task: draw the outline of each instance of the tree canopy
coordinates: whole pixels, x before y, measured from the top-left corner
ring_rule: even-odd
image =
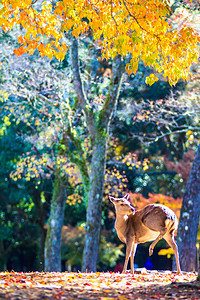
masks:
[[[192,24],[192,19],[198,18],[194,9],[192,12],[183,7],[174,13],[174,9],[167,0],[150,0],[146,1],[138,0],[121,1],[117,0],[108,1],[104,0],[97,1],[93,0],[53,1],[22,0],[24,1],[10,0],[2,0],[2,8],[0,12],[0,25],[4,31],[11,30],[15,24],[20,24],[22,33],[18,38],[20,47],[14,51],[16,55],[21,55],[28,52],[30,55],[37,49],[43,57],[45,55],[50,58],[55,57],[62,61],[69,46],[65,39],[65,35],[70,32],[76,37],[83,35],[92,35],[97,42],[104,58],[114,58],[118,53],[123,57],[131,55],[129,61],[126,65],[126,69],[129,74],[137,72],[140,58],[147,66],[155,68],[156,73],[161,73],[169,80],[170,84],[175,84],[180,78],[187,80],[189,75],[189,71],[192,63],[197,63],[199,53],[197,44],[199,40],[199,36],[198,32]],[[147,83],[152,84],[159,79],[153,73],[145,79]]]

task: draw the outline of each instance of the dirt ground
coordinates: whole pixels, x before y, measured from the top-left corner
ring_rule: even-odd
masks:
[[[73,273],[69,272],[59,273],[32,272],[28,273],[10,272],[4,272],[0,273],[0,299],[9,299],[13,300],[30,299],[80,299],[89,299],[102,300],[117,299],[121,300],[132,299],[191,299],[195,300],[200,299],[200,282],[196,281],[197,273],[184,273],[177,275],[169,271],[162,272],[152,271],[150,272],[144,269],[134,275],[129,273],[124,274],[114,273],[103,273],[99,272],[95,273]]]

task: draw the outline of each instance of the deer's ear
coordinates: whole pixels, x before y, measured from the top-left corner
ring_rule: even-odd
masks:
[[[112,202],[114,202],[116,199],[113,197],[109,195],[109,200]]]
[[[123,198],[129,201],[130,199],[130,198],[129,194],[126,194]]]

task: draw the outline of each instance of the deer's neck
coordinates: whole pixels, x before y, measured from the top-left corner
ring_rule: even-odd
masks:
[[[126,224],[128,219],[128,215],[117,215],[116,217],[115,224],[115,228],[120,227],[126,226],[124,225]]]
[[[126,243],[126,236],[128,220],[129,216],[127,215],[118,215],[116,216],[115,227],[116,231],[119,238],[122,242]]]

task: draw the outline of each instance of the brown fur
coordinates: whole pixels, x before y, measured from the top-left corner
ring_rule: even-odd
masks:
[[[178,251],[177,246],[174,239],[174,232],[177,228],[178,224],[177,218],[174,212],[166,206],[157,204],[151,204],[147,206],[140,210],[136,211],[129,201],[129,196],[128,194],[122,198],[116,198],[109,196],[110,200],[114,204],[116,212],[116,216],[115,227],[118,236],[120,240],[126,244],[126,254],[125,261],[123,269],[123,273],[126,272],[129,256],[131,260],[131,272],[134,273],[133,262],[136,249],[138,243],[142,243],[150,241],[153,241],[149,248],[149,253],[150,257],[153,253],[153,250],[156,244],[160,239],[164,238],[172,248],[174,252],[176,260],[177,270],[177,274],[181,273]]]

